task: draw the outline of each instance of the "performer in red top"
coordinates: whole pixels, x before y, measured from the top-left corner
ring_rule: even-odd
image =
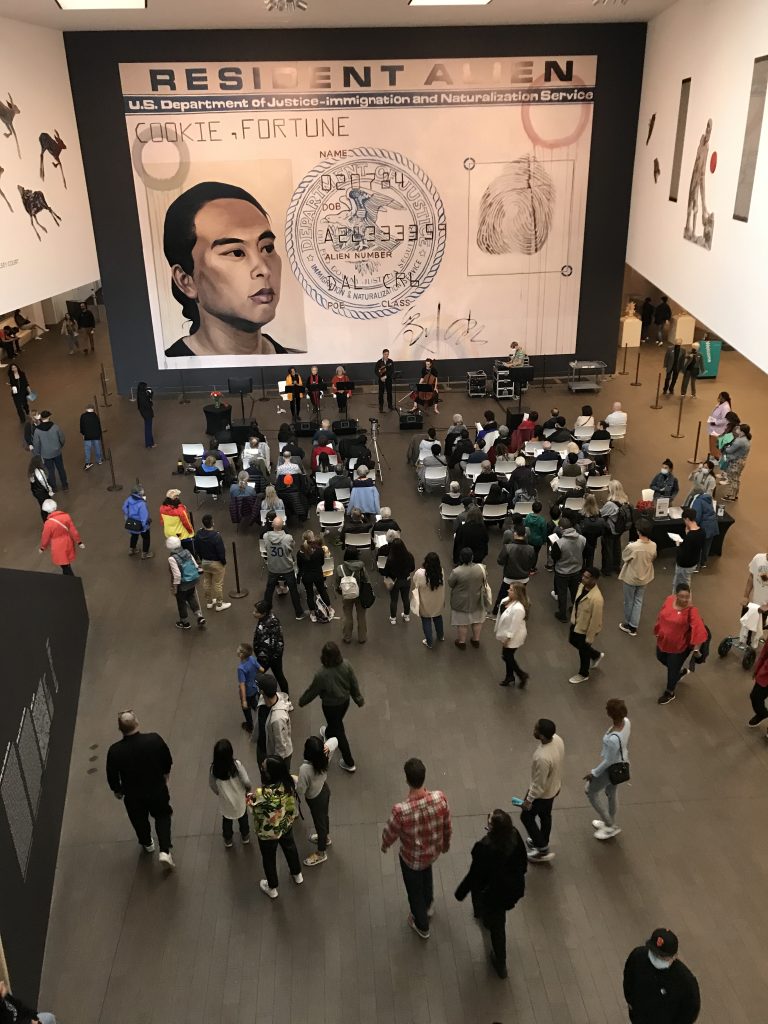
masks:
[[[321,399],[323,392],[320,390],[309,390],[308,386],[307,391],[314,412],[319,415],[319,411]],[[309,376],[307,380],[307,385],[322,385],[318,367],[314,364],[311,368]]]
[[[331,378],[331,385],[336,397],[337,404],[339,415],[346,418],[348,400],[352,393],[352,390],[337,390],[336,385],[342,383],[351,381],[343,366],[337,366],[335,375]]]
[[[690,587],[682,582],[675,589],[675,594],[666,599],[658,615],[654,630],[657,640],[657,660],[667,668],[667,686],[656,703],[667,704],[675,699],[676,683],[691,670],[683,667],[689,655],[698,653],[701,646],[708,638],[707,630],[697,609],[692,605]]]

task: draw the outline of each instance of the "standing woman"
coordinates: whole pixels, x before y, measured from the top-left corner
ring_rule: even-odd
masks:
[[[30,389],[26,375],[19,367],[17,363],[12,362],[8,369],[8,378],[12,399],[20,422],[24,424],[29,411],[28,398]]]
[[[727,501],[734,501],[738,499],[740,484],[740,478],[751,447],[752,438],[750,425],[742,422],[734,430],[734,439],[729,446],[725,454],[725,461],[724,470],[728,493],[722,497]]]
[[[713,499],[717,483],[715,475],[715,462],[708,457],[702,464],[698,465],[688,478],[691,482],[691,489],[684,502],[684,506],[690,505],[696,495],[705,494],[709,494]]]
[[[131,493],[126,499],[122,506],[122,510],[125,521],[125,528],[130,533],[129,556],[136,554],[139,537],[142,541],[142,549],[141,556],[143,560],[153,558],[154,554],[150,550],[150,529],[151,519],[148,509],[144,489],[138,484],[132,488]]]
[[[387,557],[383,572],[385,584],[389,590],[390,604],[390,623],[396,626],[397,618],[398,594],[401,598],[403,607],[401,614],[404,622],[410,622],[410,586],[415,567],[415,560],[400,537],[395,537],[388,544]]]
[[[583,564],[585,568],[592,566],[594,562],[598,540],[602,541],[609,527],[607,521],[600,514],[600,510],[594,493],[588,492],[585,497],[582,512],[582,518],[578,526],[579,531],[585,538],[586,542],[583,554]]]
[[[338,739],[329,737],[325,742],[321,736],[311,736],[305,741],[303,762],[299,769],[297,784],[297,794],[300,799],[304,798],[309,808],[316,831],[310,835],[310,842],[317,843],[317,851],[305,858],[303,863],[307,866],[315,866],[327,860],[326,848],[332,844],[329,832],[329,807],[331,792],[326,781],[330,757],[338,746]]]
[[[319,414],[322,392],[317,390],[308,391],[308,395],[314,414],[319,417]],[[318,386],[322,384],[318,367],[314,364],[310,370],[307,385],[314,385]]]
[[[522,690],[526,685],[530,675],[521,669],[516,660],[516,652],[524,643],[527,637],[527,623],[530,607],[526,584],[513,583],[510,587],[507,595],[501,602],[495,629],[495,635],[502,645],[502,658],[505,664],[505,676],[499,685],[506,686],[514,685],[516,674],[519,680],[518,685]]]
[[[44,502],[53,498],[54,492],[49,481],[42,458],[35,454],[30,460],[28,471],[28,476],[31,492],[39,504],[42,521],[46,521],[48,513],[42,509]]]
[[[341,754],[340,767],[350,773],[354,773],[356,768],[346,734],[343,720],[349,707],[351,698],[359,708],[365,704],[355,673],[350,664],[343,657],[337,644],[329,641],[322,647],[321,658],[322,668],[316,673],[310,685],[299,699],[299,706],[303,707],[319,696],[327,725],[324,731],[326,738],[338,738]]]
[[[631,511],[629,507],[629,500],[620,481],[614,479],[609,482],[608,489],[608,498],[600,510],[600,514],[606,522],[608,528],[602,539],[602,553],[601,572],[604,577],[619,572],[622,563],[621,552],[621,540],[622,534],[631,524]],[[630,521],[624,522],[622,527],[622,519]],[[623,508],[625,514],[621,514]]]
[[[710,415],[707,421],[709,440],[709,454],[713,459],[717,457],[718,453],[717,439],[725,431],[726,421],[726,414],[732,410],[732,401],[728,392],[721,392],[718,396],[716,406]]]
[[[657,645],[656,658],[667,669],[667,681],[665,689],[656,702],[662,706],[676,699],[677,682],[691,670],[683,667],[691,652],[698,654],[700,648],[708,639],[707,630],[697,609],[692,605],[690,588],[687,583],[681,583],[676,586],[674,595],[666,598],[658,615],[654,630]]]
[[[286,389],[289,399],[292,417],[294,420],[298,420],[300,416],[301,398],[303,395],[303,381],[295,367],[291,367],[285,379]],[[295,391],[289,389],[297,388]]]
[[[616,810],[617,806],[616,793],[617,786],[610,781],[610,767],[616,763],[628,761],[628,748],[631,724],[627,716],[627,708],[624,700],[613,698],[608,700],[605,707],[606,713],[611,721],[611,726],[603,736],[600,763],[584,776],[585,784],[585,792],[590,803],[598,815],[592,822],[595,838],[601,840],[611,839],[623,831],[615,825]]]
[[[43,502],[42,509],[47,515],[43,527],[40,544],[41,553],[50,546],[52,563],[59,566],[63,574],[74,576],[71,564],[76,558],[76,545],[83,549],[84,545],[77,529],[69,514],[58,510],[56,501],[49,498]]]
[[[348,401],[352,393],[350,390],[337,390],[336,385],[345,383],[351,381],[343,366],[338,366],[334,376],[332,377],[331,384],[336,397],[338,411],[340,416],[346,417],[347,413]]]
[[[79,351],[79,332],[77,323],[69,313],[66,313],[61,325],[61,335],[68,338],[69,346],[69,354],[72,355],[75,351]]]
[[[448,580],[450,591],[451,621],[458,633],[454,644],[461,650],[465,650],[468,630],[471,629],[471,646],[479,649],[482,626],[492,605],[493,601],[484,566],[474,561],[471,548],[463,548],[459,553],[459,563],[452,571]]]
[[[740,421],[740,417],[732,411],[725,414],[725,424],[723,430],[716,440],[717,448],[721,458],[720,466],[723,467],[723,461],[725,457],[725,452],[734,439],[735,435],[734,431]]]
[[[264,785],[253,793],[250,801],[266,878],[259,882],[260,890],[273,900],[278,897],[278,879],[276,861],[278,845],[282,848],[293,880],[297,885],[303,883],[300,861],[292,829],[298,813],[294,781],[282,758],[270,755],[264,760],[263,769]]]
[[[155,447],[153,435],[153,419],[154,415],[153,402],[153,392],[144,381],[138,383],[137,390],[137,408],[144,421],[145,447],[149,449]]]
[[[214,794],[218,797],[219,809],[222,816],[222,832],[225,848],[230,849],[233,845],[233,821],[238,821],[241,840],[245,846],[250,843],[250,827],[247,801],[251,794],[252,786],[246,770],[240,761],[235,759],[231,742],[227,739],[221,739],[215,743],[209,777],[209,785]]]
[[[682,370],[683,370],[683,378],[681,390],[681,395],[685,395],[689,384],[690,384],[692,397],[696,398],[696,382],[704,368],[703,361],[700,351],[700,346],[698,342],[694,342],[689,353],[684,359]]]
[[[525,876],[527,869],[527,857],[524,843],[509,814],[498,808],[488,816],[485,836],[473,846],[470,870],[456,890],[454,895],[459,902],[471,893],[474,914],[490,932],[491,948],[490,960],[499,977],[508,977],[506,962],[506,912],[514,907],[525,894]]]
[[[330,610],[331,618],[334,615],[323,572],[325,560],[325,551],[322,544],[311,530],[304,532],[302,539],[303,543],[296,553],[297,572],[297,581],[303,583],[306,593],[307,605],[310,610],[310,617],[313,622],[318,620],[315,613],[315,591]]]
[[[413,579],[413,591],[411,607],[420,617],[424,634],[423,645],[430,649],[433,647],[433,625],[438,641],[444,641],[443,611],[445,595],[444,576],[439,556],[436,552],[430,552],[425,556],[422,567],[415,572]]]

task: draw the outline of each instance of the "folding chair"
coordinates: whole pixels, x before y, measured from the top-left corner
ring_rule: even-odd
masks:
[[[233,442],[226,442],[218,445],[218,449],[221,453],[229,458],[236,458],[239,453],[238,445]]]
[[[205,495],[210,494],[214,500],[218,500],[218,497],[221,493],[221,488],[218,479],[214,476],[203,476],[195,474],[194,479],[194,493],[198,495],[197,508],[201,508],[200,507],[204,498],[200,498],[200,494]]]
[[[351,497],[351,488],[339,487],[341,488],[336,488],[336,492],[337,500],[346,506],[348,504]]]
[[[462,505],[448,505],[441,503],[439,507],[440,518],[444,521],[452,521],[458,518],[464,510]]]
[[[626,438],[627,426],[614,427],[609,426],[608,429],[611,436],[611,440],[614,442],[618,441],[622,441]],[[621,451],[625,454],[625,447],[622,445]]]
[[[319,522],[320,526],[324,531],[332,529],[339,529],[343,526],[344,518],[344,512],[336,510],[321,510],[318,514]]]
[[[205,449],[202,443],[190,443],[188,444],[182,443],[182,458],[189,472],[189,467],[193,466],[198,459],[202,459],[205,455]]]
[[[473,482],[477,476],[479,476],[482,471],[480,462],[473,462],[471,463],[467,462],[463,467],[465,477]]]
[[[556,478],[556,488],[557,492],[581,491],[582,486],[579,482],[578,478],[562,476]]]
[[[557,472],[558,467],[554,460],[537,460],[534,466],[534,473],[538,476],[550,476]]]
[[[370,550],[372,546],[372,531],[370,530],[364,533],[354,533],[346,532],[344,540],[344,547],[359,550]]]
[[[482,482],[476,482],[473,488],[473,492],[476,497],[484,497],[488,495],[491,487],[491,481],[484,481]]]
[[[585,499],[579,496],[569,496],[564,503],[564,508],[580,512],[583,508]]]
[[[483,521],[489,524],[496,524],[503,525],[504,522],[508,515],[508,508],[507,504],[489,505],[485,503],[482,511]]]
[[[315,474],[315,481],[318,489],[325,489],[329,484],[331,479],[334,474],[330,472],[317,470]]]
[[[611,444],[610,440],[596,440],[589,443],[587,451],[587,455],[591,457],[597,455],[609,455],[611,448]]]
[[[533,503],[529,501],[518,500],[518,501],[514,503],[514,514],[526,515],[533,512]]]
[[[517,468],[514,460],[502,459],[497,459],[494,468],[496,473],[505,477],[509,477],[513,471]]]
[[[424,486],[425,490],[437,488],[444,490],[447,479],[447,468],[442,466],[427,466],[424,470]]]
[[[575,440],[578,442],[589,441],[594,433],[594,427],[584,426],[575,427],[574,434]]]
[[[595,476],[587,478],[587,489],[590,491],[597,491],[606,489],[611,480],[611,474],[606,474],[601,476]]]
[[[564,456],[568,452],[569,446],[574,442],[568,441],[563,441],[559,442],[551,442],[551,450],[556,451],[559,455]]]
[[[641,490],[641,499],[644,501],[654,501],[654,492],[651,488],[646,488]]]

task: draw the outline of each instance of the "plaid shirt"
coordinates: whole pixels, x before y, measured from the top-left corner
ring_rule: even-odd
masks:
[[[412,796],[407,800],[394,805],[382,835],[382,847],[387,850],[396,840],[400,840],[400,855],[405,864],[415,870],[422,870],[430,866],[440,854],[448,852],[452,831],[450,813],[446,797],[441,791],[425,791],[423,796]]]

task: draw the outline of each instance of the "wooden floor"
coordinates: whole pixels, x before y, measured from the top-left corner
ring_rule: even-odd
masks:
[[[501,690],[499,650],[487,623],[480,651],[460,652],[450,642],[427,652],[417,622],[390,627],[383,586],[369,615],[369,643],[347,649],[367,700],[346,719],[359,770],[354,776],[331,772],[333,850],[324,866],[306,869],[303,888],[293,886],[280,860],[280,899],[269,902],[257,889],[262,873],[257,845],[224,851],[207,773],[214,741],[228,735],[255,778],[254,752],[241,731],[234,679],[236,645],[252,636],[251,601],[263,592],[264,573],[253,536],[238,537],[241,571],[252,596],[211,619],[205,633],[176,631],[156,509],[171,481],[181,442],[202,439],[202,397],[183,407],[170,398],[156,400],[156,450],[145,452],[136,405],[115,396],[103,416],[123,493],[107,493],[107,467],[82,473],[76,417],[99,384],[95,360],[65,355],[64,341],[49,335],[24,353],[29,380],[70,437],[64,454],[73,485],[62,505],[72,512],[87,544],[75,567],[84,580],[92,621],[40,1002],[65,1024],[321,1024],[616,1024],[627,1020],[620,984],[624,957],[659,925],[678,932],[682,956],[700,979],[706,1024],[752,1024],[765,1018],[768,928],[763,895],[768,881],[768,748],[762,730],[748,730],[750,679],[734,656],[709,662],[665,709],[655,705],[662,683],[651,630],[657,608],[671,587],[670,557],[660,557],[637,639],[620,633],[621,589],[616,579],[605,581],[604,664],[587,685],[574,688],[566,680],[578,667],[563,626],[554,619],[550,575],[543,571],[529,584],[533,607],[522,663],[532,675],[527,691]],[[720,387],[732,391],[737,411],[755,426],[755,443],[724,556],[694,580],[695,598],[717,640],[736,628],[747,561],[766,545],[762,376],[736,354],[725,354],[718,383],[703,383],[684,409],[682,440],[674,440],[677,405],[652,410],[660,350],[643,349],[640,388],[617,376],[592,403],[601,415],[620,397],[631,415],[625,454],[617,454],[612,468],[634,499],[667,455],[684,474],[699,418],[706,419]],[[489,810],[524,792],[533,745],[532,725],[540,715],[554,719],[567,747],[565,782],[555,809],[552,864],[531,867],[526,897],[508,918],[509,980],[500,982],[488,967],[484,935],[453,894]],[[145,729],[159,731],[171,746],[175,873],[164,878],[155,859],[141,855],[122,807],[107,789],[103,768],[119,709],[134,707]],[[395,851],[380,855],[379,834],[391,803],[405,795],[401,764],[411,755],[426,761],[428,785],[446,791],[456,829],[451,851],[438,861],[432,938],[425,943],[406,927],[407,907]],[[620,836],[609,844],[594,841],[581,777],[598,762],[606,697],[624,697],[632,720],[632,784],[621,789]],[[386,499],[417,559],[433,548],[450,560],[448,528],[437,519],[437,498],[418,496],[404,454],[411,435],[398,433],[394,416],[384,414],[381,441]],[[20,485],[7,493],[0,556],[8,567],[49,568],[37,551],[38,514],[24,482],[25,452],[9,444],[6,461]],[[296,623],[284,601],[285,667],[294,697],[310,682],[324,640],[339,637],[340,627]],[[129,561],[119,505],[136,477],[146,486],[153,515],[154,562]],[[557,403],[571,422],[582,400],[558,386],[529,393],[541,411]],[[459,394],[446,400],[437,421],[443,430],[456,410],[473,421],[488,403]],[[316,703],[292,714],[295,749],[323,721]],[[272,439],[279,418],[271,400],[255,408]],[[227,541],[236,537],[225,508],[213,509]],[[488,563],[495,586],[500,535],[494,530]],[[0,410],[6,437],[17,431],[9,401]],[[295,828],[303,857],[310,849],[305,821]],[[353,410],[365,422],[376,406],[366,397]],[[97,359],[108,360],[106,335],[100,327]]]

